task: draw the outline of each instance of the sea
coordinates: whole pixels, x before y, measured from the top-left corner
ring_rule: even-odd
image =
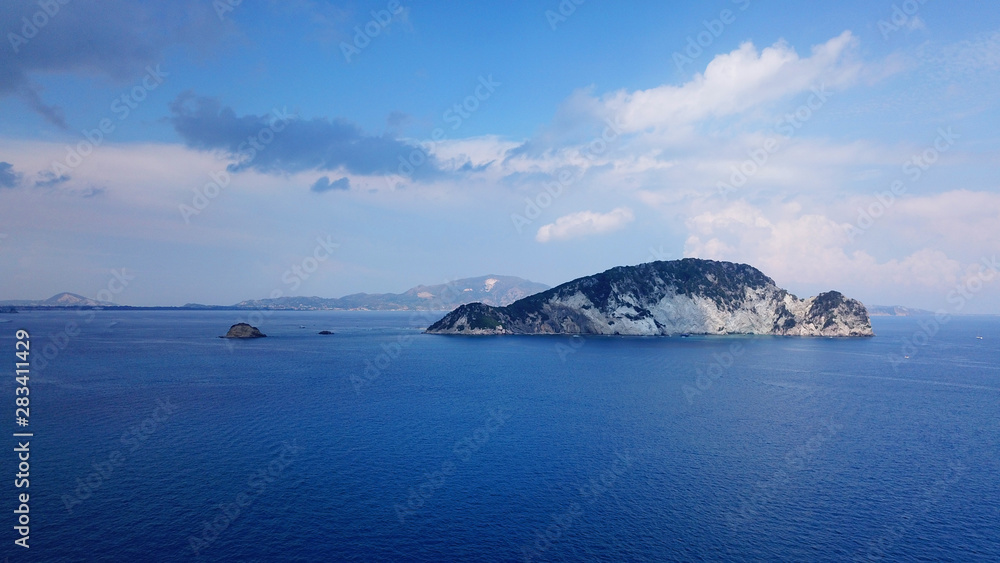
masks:
[[[0,456],[6,483],[1,501],[5,561],[447,562],[470,561],[811,561],[1000,561],[1000,316],[874,317],[874,339],[753,336],[627,337],[514,336],[468,337],[422,334],[443,312],[256,312],[249,317],[268,337],[236,341],[217,338],[248,314],[240,311],[63,311],[0,315],[0,357],[6,358],[6,453]],[[26,330],[31,363],[27,396],[15,379],[17,330]],[[15,402],[31,410],[18,425]]]

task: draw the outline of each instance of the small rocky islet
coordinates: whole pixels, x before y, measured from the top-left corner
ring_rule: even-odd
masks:
[[[244,339],[267,337],[258,328],[246,323],[238,323],[231,326],[226,335],[219,337],[221,338]]]

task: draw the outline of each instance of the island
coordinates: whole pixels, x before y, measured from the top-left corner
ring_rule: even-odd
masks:
[[[221,336],[220,338],[235,338],[242,339],[267,337],[258,328],[245,323],[238,323],[231,326],[231,327],[225,336]]]
[[[430,334],[494,335],[529,334],[632,335],[643,336],[750,334],[798,336],[874,336],[867,311],[863,303],[832,290],[803,300],[778,287],[772,279],[750,265],[730,262],[688,258],[612,268],[604,272],[574,280],[502,307],[496,307],[477,303],[462,305],[429,327],[426,332]]]
[[[317,333],[320,335],[333,335],[334,333],[334,332],[327,330],[323,330]]]

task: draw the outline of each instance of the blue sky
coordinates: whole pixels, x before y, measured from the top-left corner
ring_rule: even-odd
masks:
[[[1000,247],[998,97],[1000,82],[1000,13],[992,2],[791,2],[747,0],[692,3],[567,1],[486,3],[177,1],[133,2],[4,2],[0,15],[0,220],[0,298],[40,299],[65,290],[93,297],[112,284],[116,303],[137,305],[224,304],[273,294],[337,296],[360,291],[383,292],[489,273],[515,275],[553,285],[618,265],[691,256],[751,263],[799,296],[835,288],[871,304],[897,303],[952,312],[1000,312],[1000,291],[992,268]]]

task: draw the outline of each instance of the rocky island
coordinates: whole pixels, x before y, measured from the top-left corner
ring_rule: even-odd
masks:
[[[232,325],[226,335],[219,338],[238,338],[242,339],[247,338],[256,338],[267,337],[256,327],[254,327],[246,323],[239,323]]]
[[[462,305],[428,328],[426,333],[478,335],[522,334],[665,335],[692,334],[753,334],[803,336],[874,336],[867,310],[861,302],[831,291],[802,300],[777,286],[773,280],[751,265],[688,258],[612,268],[602,273],[577,279],[499,308],[478,303]]]

